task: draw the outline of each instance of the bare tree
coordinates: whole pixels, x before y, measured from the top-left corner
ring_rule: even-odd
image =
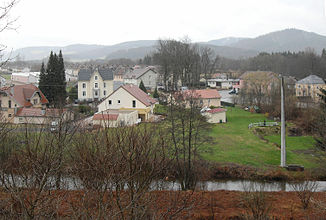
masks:
[[[170,95],[168,106],[169,107],[167,120],[172,149],[171,150],[174,157],[177,175],[177,177],[181,185],[182,190],[194,189],[196,185],[198,174],[196,171],[196,163],[199,159],[198,153],[200,145],[204,142],[205,138],[203,132],[207,124],[205,118],[200,113],[200,105],[197,94],[192,89],[185,92],[176,92]]]
[[[201,65],[201,73],[204,74],[205,82],[206,87],[208,84],[207,82],[210,77],[215,70],[217,63],[219,59],[219,56],[215,56],[214,58],[214,53],[211,48],[207,47],[203,47],[200,49]]]
[[[12,1],[3,2],[1,6],[0,4],[0,33],[5,31],[7,30],[11,30],[15,29],[15,28],[14,24],[17,19],[18,18],[14,18],[10,17],[10,13],[11,11],[18,2],[20,0],[10,0]],[[0,66],[4,65],[6,62],[10,60],[10,56],[6,58],[3,61],[4,53],[4,52],[7,48],[7,46],[3,44],[0,44]]]

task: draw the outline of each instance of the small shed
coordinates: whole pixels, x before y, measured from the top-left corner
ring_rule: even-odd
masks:
[[[203,115],[207,118],[207,122],[210,123],[226,123],[226,112],[227,110],[223,108],[214,108],[216,109],[211,109],[207,110],[201,114]]]

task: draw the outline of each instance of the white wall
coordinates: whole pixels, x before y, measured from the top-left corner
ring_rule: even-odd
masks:
[[[106,99],[101,103],[98,106],[98,110],[99,112],[104,111],[108,109],[118,109],[125,108],[136,109],[143,108],[141,109],[147,108],[144,104],[139,101],[128,92],[122,87],[119,88],[119,89],[114,92],[111,96]],[[132,105],[132,101],[135,100],[136,102],[136,107],[133,107]],[[109,100],[111,100],[111,105],[109,104]],[[120,100],[120,103],[118,103],[118,100]]]

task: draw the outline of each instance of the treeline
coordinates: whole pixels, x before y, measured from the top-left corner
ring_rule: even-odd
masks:
[[[196,48],[201,69],[198,70],[208,78],[210,76],[206,73],[217,71],[238,71],[242,72],[249,71],[270,71],[284,75],[296,77],[297,79],[301,79],[309,75],[314,74],[326,79],[326,49],[323,49],[322,54],[318,55],[314,50],[309,48],[304,51],[298,52],[285,52],[269,53],[263,52],[256,56],[246,59],[231,59],[214,55],[213,51],[209,51],[209,56],[211,60],[213,60],[214,65],[210,65],[211,68],[208,72],[203,66],[204,60],[207,56],[201,52],[209,49],[195,44],[189,44],[189,47]],[[160,65],[162,68],[162,72],[163,78],[167,73],[167,71],[172,71],[175,62],[180,63],[184,62],[180,59],[190,60],[181,53],[176,53],[178,46],[175,44],[184,44],[185,42],[173,40],[159,40],[157,46],[157,51],[150,55],[145,56],[142,60],[142,64],[151,65]],[[170,67],[166,68],[168,61]],[[165,56],[170,56],[164,59]]]
[[[326,50],[324,49],[321,55],[316,54],[314,50],[307,49],[309,50],[298,52],[263,53],[251,58],[238,60],[234,60],[226,58],[220,58],[220,59],[217,65],[217,69],[224,71],[234,70],[238,70],[242,72],[247,71],[271,71],[276,73],[280,73],[284,75],[296,77],[297,79],[301,79],[309,75],[314,74],[326,79]]]

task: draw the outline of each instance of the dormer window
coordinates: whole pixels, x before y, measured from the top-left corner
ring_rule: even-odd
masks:
[[[98,76],[96,74],[94,78],[96,80],[98,80]]]
[[[33,99],[33,103],[34,105],[38,104],[38,99]]]

